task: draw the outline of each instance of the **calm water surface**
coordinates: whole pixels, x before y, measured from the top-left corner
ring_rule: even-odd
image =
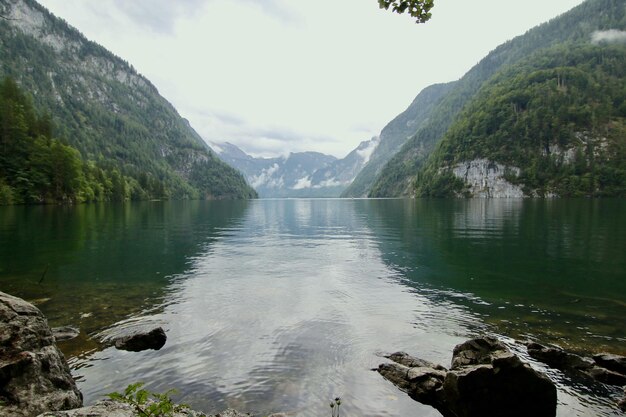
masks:
[[[579,352],[626,352],[626,201],[428,200],[262,200],[246,202],[176,202],[66,207],[0,207],[0,289],[37,303],[52,324],[80,326],[81,337],[61,344],[88,404],[135,381],[146,381],[151,391],[180,390],[176,398],[208,413],[232,407],[259,414],[282,411],[294,416],[328,416],[328,400],[341,395],[346,416],[436,416],[440,414],[413,401],[371,370],[381,362],[380,353],[402,350],[437,363],[449,364],[452,348],[470,336],[493,333],[520,351],[513,338],[555,343]],[[559,416],[619,415],[611,403],[621,390],[572,380],[556,371],[546,370],[559,387]],[[163,350],[131,353],[108,348],[100,342],[129,328],[156,325],[164,326],[169,339]]]

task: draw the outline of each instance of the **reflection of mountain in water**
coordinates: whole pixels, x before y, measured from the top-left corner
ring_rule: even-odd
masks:
[[[150,389],[161,390],[176,386],[180,391],[182,401],[200,410],[213,412],[231,405],[263,416],[276,411],[296,412],[298,416],[319,416],[328,411],[327,399],[343,396],[346,414],[363,416],[398,415],[434,415],[430,409],[398,394],[394,387],[369,370],[380,362],[377,352],[405,347],[418,349],[433,360],[448,361],[450,349],[481,322],[464,307],[447,303],[437,304],[397,283],[396,273],[381,261],[375,237],[352,208],[352,200],[260,200],[252,202],[243,220],[224,232],[224,237],[211,246],[211,250],[197,255],[185,274],[172,283],[166,306],[148,319],[163,323],[169,341],[157,355],[144,354],[141,361],[111,349],[89,356],[80,372],[84,379],[81,389],[89,401],[104,392],[98,381],[106,380],[119,387],[136,380],[151,381]]]
[[[549,340],[583,349],[603,348],[623,352],[626,310],[622,295],[626,293],[626,282],[622,279],[626,261],[621,250],[626,244],[623,231],[624,201],[537,201],[511,200],[409,200],[380,201],[361,206],[362,214],[375,234],[389,236],[379,241],[383,258],[390,267],[402,272],[409,286],[429,290],[467,305],[506,332],[517,335],[542,333]]]
[[[164,289],[173,277],[187,270],[189,259],[201,251],[206,252],[208,247],[220,237],[220,231],[237,222],[244,213],[248,203],[244,201],[187,201],[96,205],[81,205],[74,207],[0,207],[0,243],[3,249],[0,253],[0,282],[3,290],[27,299],[39,300],[41,309],[53,325],[73,325],[81,328],[81,337],[62,346],[66,354],[75,354],[95,347],[94,341],[88,338],[88,334],[162,302]]]

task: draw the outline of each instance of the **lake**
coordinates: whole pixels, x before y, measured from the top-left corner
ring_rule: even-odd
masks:
[[[296,416],[329,416],[328,401],[341,395],[343,416],[438,416],[437,412],[412,400],[370,369],[384,361],[380,354],[400,350],[448,366],[454,346],[470,337],[493,333],[524,354],[515,339],[554,343],[579,353],[606,351],[626,355],[626,200],[329,200],[280,200],[153,202],[62,207],[0,207],[0,289],[38,304],[52,326],[71,325],[81,328],[80,338],[60,343],[88,404],[132,382],[145,381],[150,390],[160,392],[176,387],[175,398],[205,412],[218,412],[229,406],[260,415],[281,411]],[[619,416],[610,397],[620,395],[620,388],[582,384],[554,370],[546,370],[559,387],[559,416]],[[129,328],[162,325],[169,339],[161,351],[121,352],[99,342]]]

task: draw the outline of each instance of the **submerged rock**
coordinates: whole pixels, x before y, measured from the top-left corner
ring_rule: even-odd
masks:
[[[607,353],[601,353],[593,356],[593,359],[597,365],[609,370],[622,374],[626,375],[626,357]]]
[[[430,366],[428,362],[399,353],[388,356],[390,360],[400,359],[401,363],[381,364],[378,369],[379,373],[404,391],[415,400],[434,407],[445,417],[497,417],[501,416],[518,417],[534,416],[539,417],[552,417],[556,415],[557,394],[555,385],[545,376],[524,363],[503,344],[493,338],[484,337],[468,341],[455,347],[453,354],[451,369],[447,371],[441,366]]]
[[[65,326],[61,327],[52,328],[51,330],[56,342],[70,340],[78,337],[80,333],[80,329],[70,326]]]
[[[558,347],[548,347],[534,342],[526,343],[528,354],[533,358],[544,363],[553,368],[561,370],[588,370],[594,366],[594,361],[566,351]]]
[[[5,404],[0,409],[0,416],[20,417],[25,416],[31,417],[48,410],[65,410],[82,406],[82,395],[78,390],[64,357],[55,344],[55,340],[47,321],[39,309],[19,298],[0,292],[0,400]]]
[[[607,353],[594,355],[593,359],[580,356],[566,351],[558,347],[549,347],[533,342],[526,343],[529,355],[535,359],[544,363],[553,368],[580,376],[591,378],[597,381],[605,384],[621,386],[626,385],[626,358],[618,355],[606,354]]]
[[[163,328],[159,327],[149,331],[143,332],[139,332],[118,338],[114,340],[114,346],[118,349],[136,352],[151,349],[156,350],[160,350],[164,345],[166,343],[167,337]]]

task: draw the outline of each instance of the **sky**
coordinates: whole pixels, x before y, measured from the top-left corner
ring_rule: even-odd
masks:
[[[316,151],[342,158],[361,142],[379,134],[383,127],[406,108],[421,90],[429,85],[458,79],[498,45],[580,4],[583,0],[436,0],[432,19],[425,24],[417,24],[408,16],[380,10],[375,0],[40,0],[41,4],[79,30],[88,38],[102,45],[134,66],[142,75],[146,76],[208,142],[231,142],[251,155],[266,157],[304,151]]]

